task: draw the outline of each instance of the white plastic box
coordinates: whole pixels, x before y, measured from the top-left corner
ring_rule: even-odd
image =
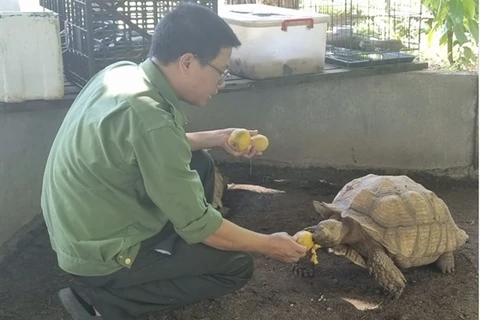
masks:
[[[262,79],[305,74],[321,72],[324,68],[325,62],[326,38],[326,32],[329,15],[304,12],[297,10],[258,4],[240,4],[238,5],[227,5],[219,6],[219,15],[228,23],[242,43],[238,49],[234,49],[230,65],[231,73],[245,78],[256,79]]]
[[[64,82],[62,52],[59,30],[59,21],[58,14],[50,11],[43,11],[43,7],[33,11],[3,11],[0,5],[0,102],[11,103],[32,100],[49,100],[62,98],[64,94]]]

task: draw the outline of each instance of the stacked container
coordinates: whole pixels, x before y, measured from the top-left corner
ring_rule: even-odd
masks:
[[[233,51],[230,68],[231,73],[245,78],[256,79],[274,78],[278,77],[317,73],[324,69],[325,61],[327,23],[329,19],[329,15],[304,12],[297,10],[258,4],[241,4],[239,5],[227,5],[219,6],[219,14],[231,27],[242,43],[241,47]]]

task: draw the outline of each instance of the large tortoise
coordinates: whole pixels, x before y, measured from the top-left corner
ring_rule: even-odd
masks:
[[[435,263],[443,273],[454,272],[454,251],[465,243],[469,236],[456,225],[446,204],[431,191],[406,176],[381,176],[370,174],[363,177],[352,180],[343,187],[331,203],[314,201],[314,207],[324,220],[317,224],[305,229],[313,233],[314,242],[322,248],[326,248],[337,255],[344,256],[357,265],[367,268],[390,297],[397,299],[403,292],[406,280],[400,269],[403,269]],[[313,264],[307,256],[292,266],[293,272],[300,276],[313,277]]]

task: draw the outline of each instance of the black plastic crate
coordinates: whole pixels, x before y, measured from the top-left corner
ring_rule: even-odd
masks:
[[[344,49],[344,52],[340,51],[341,47],[334,50],[329,51],[329,47],[327,44],[326,61],[328,63],[338,65],[348,68],[363,67],[370,67],[382,65],[404,63],[411,63],[417,56],[400,52],[365,52],[356,50]]]
[[[386,1],[368,0],[318,0],[310,10],[321,13],[331,16],[327,25],[326,48],[326,62],[348,68],[363,67],[389,64],[410,63],[418,56],[423,25],[428,18],[424,15],[421,1],[414,1],[390,0]]]
[[[153,32],[156,25],[164,15],[183,2],[194,2],[205,6],[218,13],[217,0],[203,0],[191,1],[179,0],[175,1],[153,0],[122,1],[102,0],[64,0],[65,18],[64,16],[66,49],[63,54],[64,67],[66,78],[79,86],[83,87],[94,74],[110,64],[122,60],[127,60],[139,63],[147,57]],[[42,0],[46,1],[56,1],[54,0]]]
[[[65,1],[63,0],[39,0],[39,5],[43,7],[59,14],[59,18],[62,23],[63,23],[65,16],[65,5],[64,7]]]

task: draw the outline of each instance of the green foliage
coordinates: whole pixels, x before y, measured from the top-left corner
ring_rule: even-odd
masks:
[[[428,35],[428,43],[431,44],[435,33],[440,32],[440,45],[447,45],[448,55],[449,60],[452,65],[459,63],[465,65],[469,65],[474,63],[476,58],[472,51],[471,47],[478,47],[478,12],[479,14],[478,0],[422,0],[423,5],[428,8],[433,17],[432,25]],[[453,52],[454,48],[460,50],[459,60],[456,63],[453,59]]]

